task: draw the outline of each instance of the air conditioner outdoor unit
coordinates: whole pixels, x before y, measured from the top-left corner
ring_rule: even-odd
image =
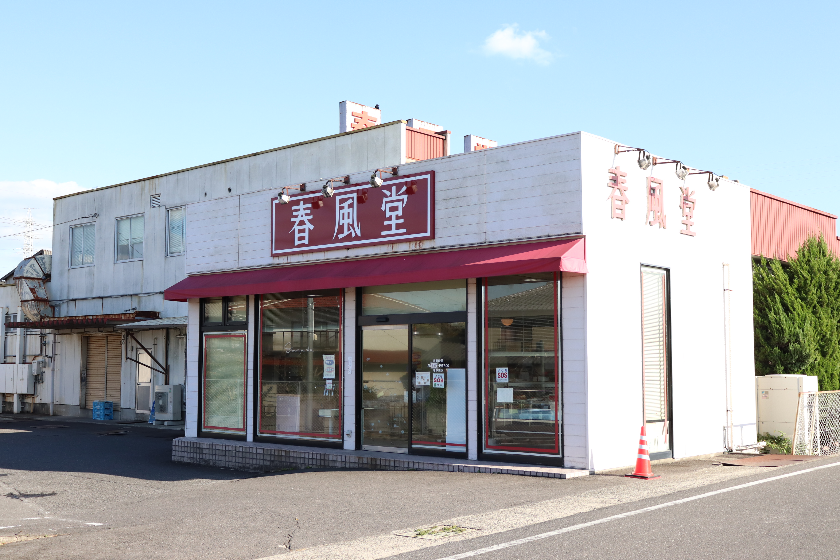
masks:
[[[178,421],[182,419],[182,385],[160,385],[155,387],[155,404],[155,420],[169,420]]]

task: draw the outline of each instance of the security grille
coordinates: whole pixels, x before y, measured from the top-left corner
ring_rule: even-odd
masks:
[[[792,450],[794,455],[808,455],[831,456],[840,454],[840,391],[830,391],[826,392],[800,393]]]

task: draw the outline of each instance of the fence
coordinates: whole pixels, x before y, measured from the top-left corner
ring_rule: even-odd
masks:
[[[840,454],[840,391],[829,391],[825,392],[800,393],[792,449],[793,455],[808,455],[831,456]]]

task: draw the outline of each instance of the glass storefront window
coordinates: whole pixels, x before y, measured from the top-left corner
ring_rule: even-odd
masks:
[[[559,283],[552,272],[532,275],[490,278],[486,281],[486,302],[485,333],[486,368],[485,386],[486,394],[485,449],[501,451],[559,453],[559,390],[556,307]]]
[[[415,313],[466,311],[466,280],[452,280],[421,283],[367,287],[363,288],[362,303],[362,314],[367,316],[374,315],[408,314]]]
[[[320,293],[268,294],[261,296],[261,317],[259,434],[293,437],[341,439],[341,412],[342,376],[341,337],[342,297],[340,289]]]
[[[247,321],[247,296],[236,296],[228,298],[227,302],[226,317],[226,324],[237,323],[242,323]]]
[[[245,432],[245,392],[246,370],[246,333],[213,333],[204,335],[203,384],[203,420],[202,429],[207,431],[238,432]]]

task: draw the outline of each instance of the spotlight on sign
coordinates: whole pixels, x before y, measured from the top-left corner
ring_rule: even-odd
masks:
[[[715,191],[719,186],[720,176],[716,176],[715,174],[710,172],[708,182],[707,181],[708,186],[711,191]]]
[[[331,185],[331,181],[328,180],[324,185],[321,190],[322,193],[325,197],[330,198],[334,196],[334,190],[332,186]]]
[[[644,150],[640,150],[638,158],[638,165],[642,170],[646,170],[650,167],[653,162],[653,156],[649,153]]]
[[[376,172],[374,172],[371,176],[369,181],[372,188],[381,188],[383,184],[383,180],[379,177],[378,177]]]
[[[288,204],[291,200],[291,196],[285,193],[286,192],[282,192],[278,194],[278,197],[280,204]]]
[[[370,185],[374,188],[378,188],[382,187],[383,183],[381,176],[382,172],[389,173],[393,176],[398,176],[398,167],[394,166],[394,167],[387,169],[376,169],[372,174],[370,180]]]
[[[676,163],[676,167],[675,171],[676,175],[680,180],[684,180],[688,175],[690,171],[688,167],[681,162],[677,161]]]

